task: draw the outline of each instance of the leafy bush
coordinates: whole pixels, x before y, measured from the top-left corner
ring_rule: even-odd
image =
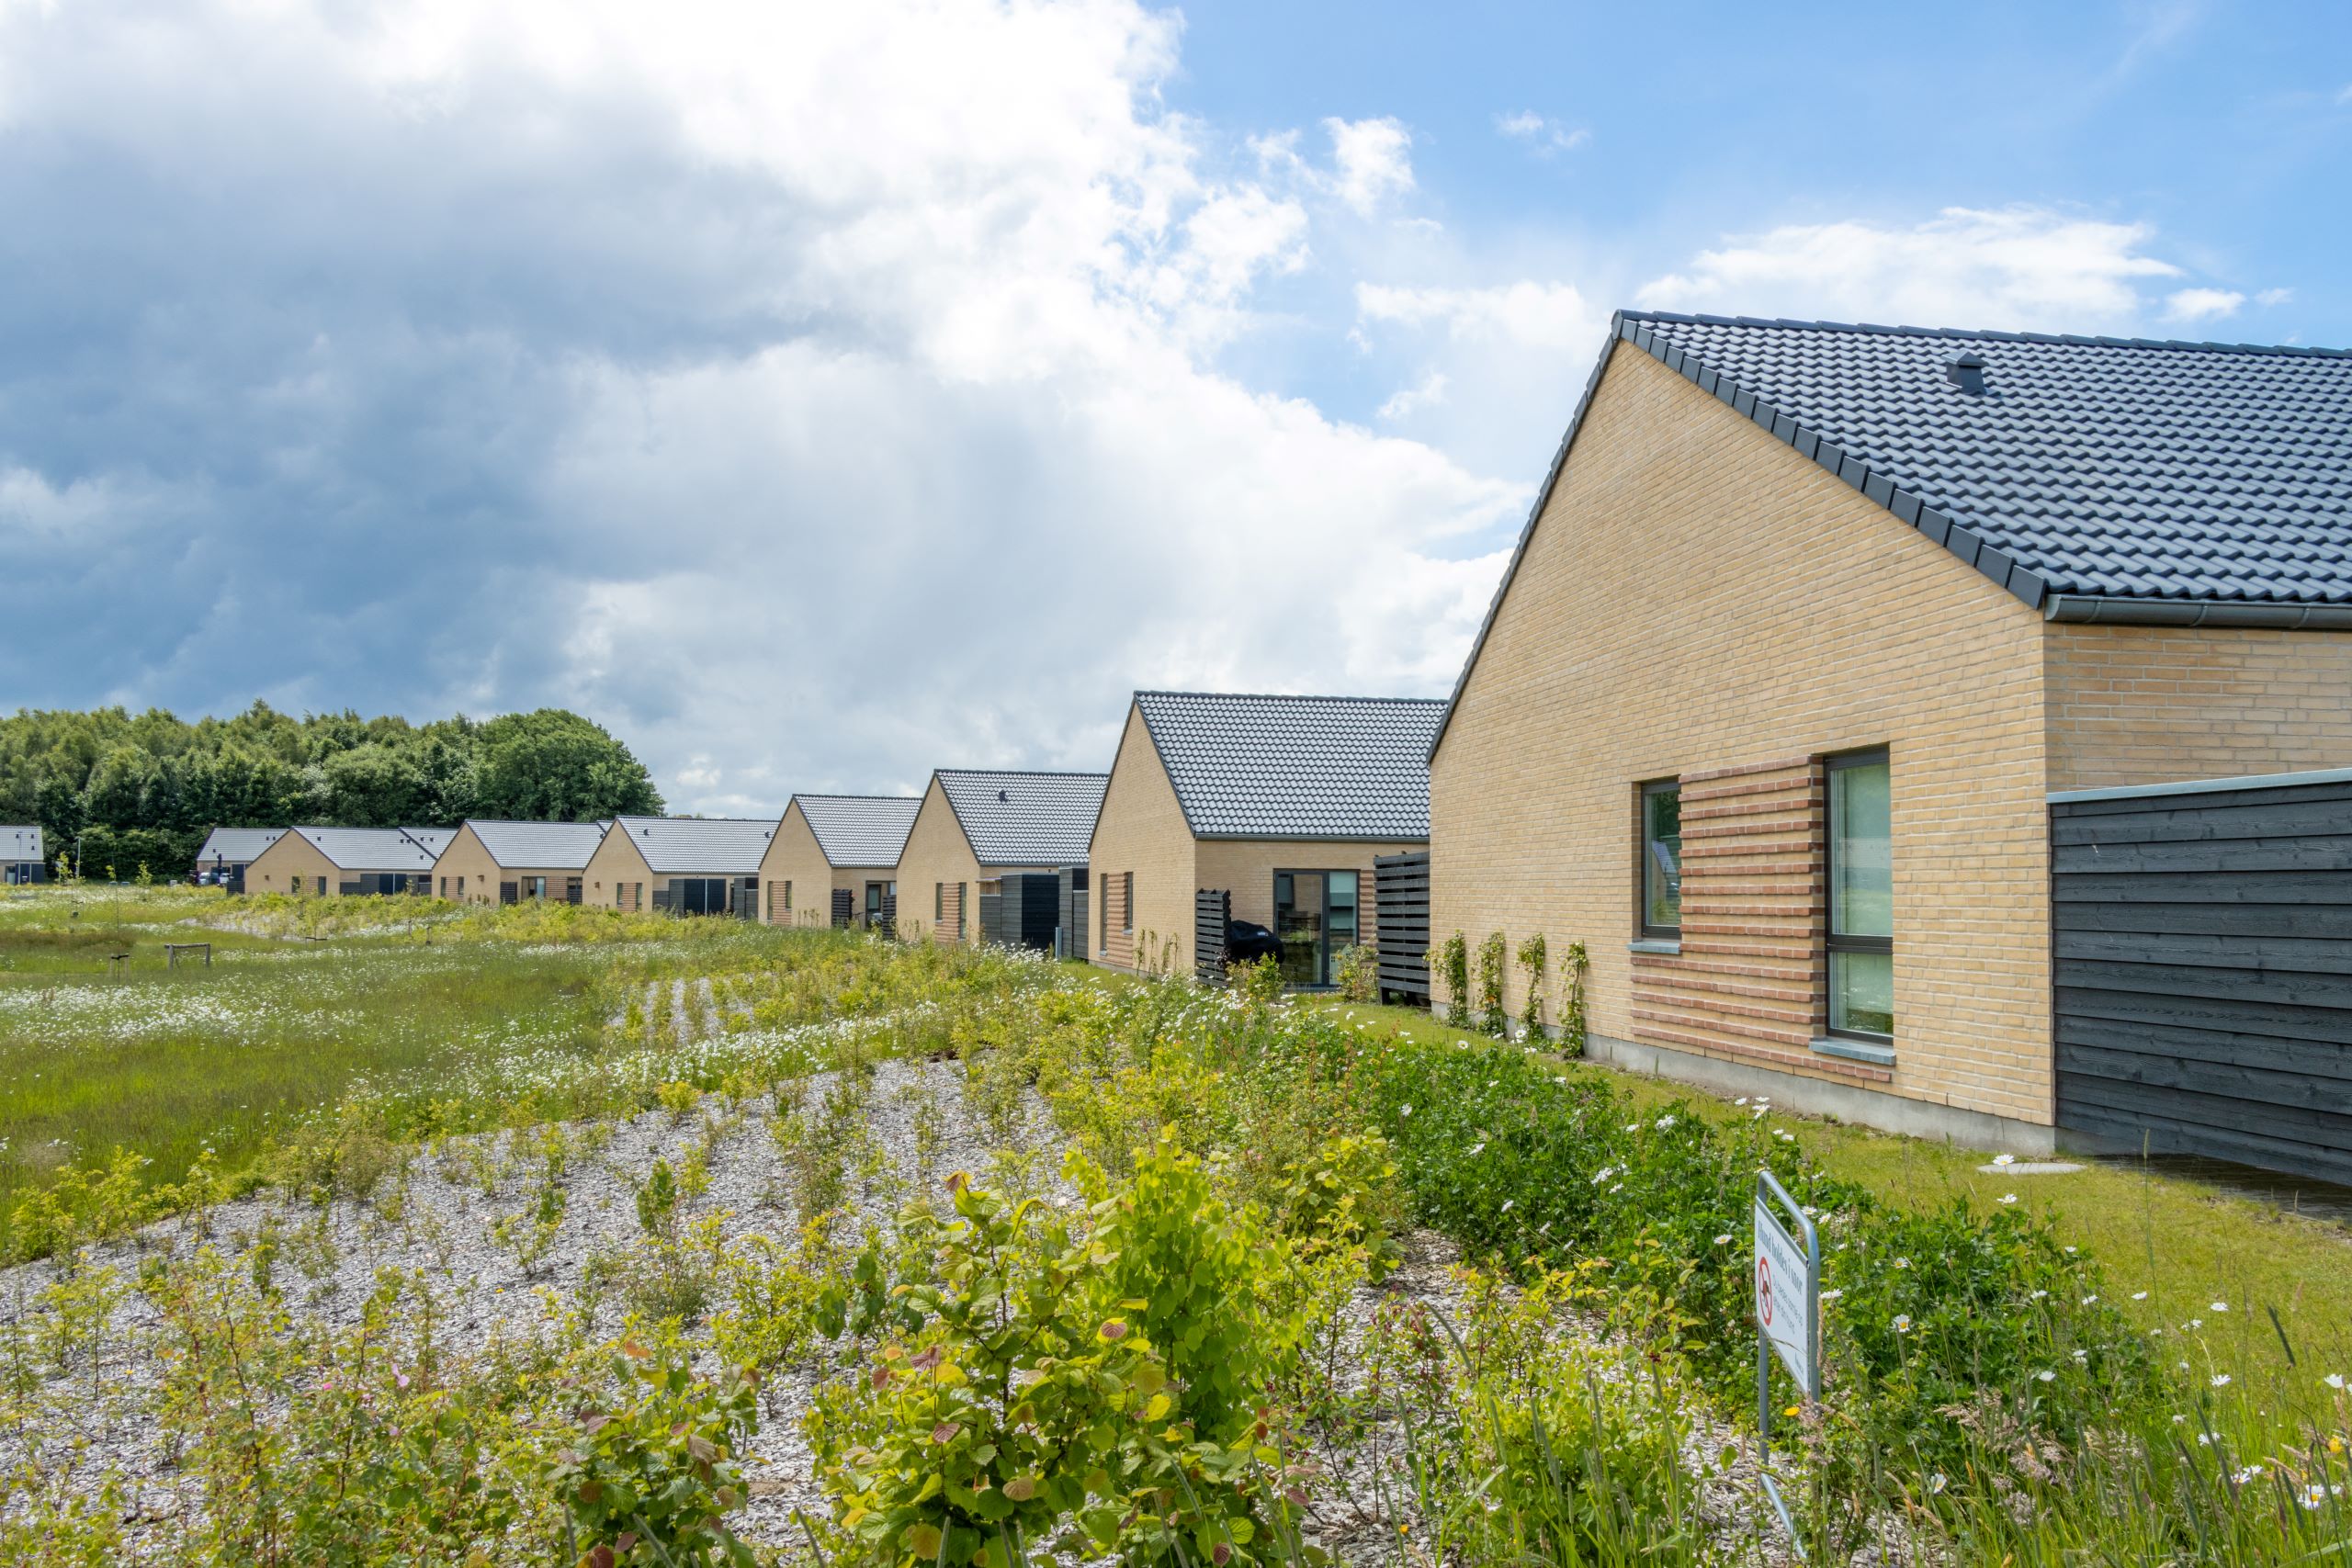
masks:
[[[1380,999],[1379,953],[1376,946],[1365,943],[1355,943],[1343,948],[1334,956],[1333,964],[1335,985],[1341,998],[1351,1002],[1371,1003]]]
[[[1491,933],[1480,945],[1477,962],[1476,986],[1479,1030],[1498,1039],[1508,1035],[1510,1020],[1504,1004],[1504,983],[1507,945],[1505,937],[1498,931]]]
[[[588,1387],[580,1416],[548,1460],[544,1477],[566,1510],[569,1546],[579,1568],[614,1568],[626,1564],[753,1565],[752,1550],[726,1529],[723,1517],[749,1498],[736,1456],[757,1429],[756,1377],[733,1370],[713,1382],[695,1376],[688,1348],[671,1329],[662,1331],[650,1347],[634,1335],[622,1338],[605,1360],[601,1386]]]
[[[1466,1030],[1472,1026],[1468,951],[1465,937],[1457,931],[1428,956],[1436,984],[1442,988],[1446,998],[1445,1021],[1452,1027]]]
[[[1588,984],[1589,977],[1589,956],[1585,943],[1579,941],[1569,943],[1564,953],[1564,1001],[1558,1043],[1562,1054],[1573,1059],[1584,1055],[1589,1037]]]
[[[808,1423],[820,1474],[837,1499],[840,1527],[859,1561],[886,1563],[951,1562],[1009,1568],[1067,1517],[1077,1517],[1098,1551],[1114,1545],[1131,1517],[1130,1491],[1142,1450],[1160,1453],[1151,1430],[1168,1431],[1176,1398],[1161,1362],[1125,1314],[1102,1314],[1094,1255],[1072,1238],[1067,1224],[1035,1200],[1015,1203],[958,1180],[950,1222],[910,1210],[907,1227],[932,1249],[933,1277],[900,1292],[921,1326],[879,1348],[865,1377],[822,1390]]]
[[[1523,1038],[1531,1043],[1542,1041],[1544,1037],[1544,998],[1548,956],[1546,940],[1539,931],[1523,941],[1517,949],[1516,957],[1525,977],[1525,997],[1521,1021]]]

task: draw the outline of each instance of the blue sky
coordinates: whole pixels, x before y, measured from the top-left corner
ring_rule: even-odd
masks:
[[[1119,1],[875,0],[856,7],[387,0],[369,6],[0,3],[0,540],[11,591],[0,691],[11,703],[474,712],[569,704],[629,739],[682,809],[774,810],[792,790],[914,788],[934,764],[1103,765],[1129,689],[1141,685],[1441,694],[1451,682],[1614,306],[2348,344],[2344,167],[2352,166],[2352,26],[2343,6],[1138,6]]]

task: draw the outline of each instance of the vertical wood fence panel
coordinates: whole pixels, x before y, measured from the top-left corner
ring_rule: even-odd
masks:
[[[1430,943],[1430,852],[1426,851],[1374,859],[1374,908],[1380,985],[1384,994],[1399,994],[1426,1007],[1430,1002],[1431,987],[1427,955]]]

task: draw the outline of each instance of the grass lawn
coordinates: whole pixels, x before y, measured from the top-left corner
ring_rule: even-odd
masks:
[[[2352,1227],[2300,1215],[2181,1179],[2099,1163],[2064,1176],[1979,1172],[1989,1157],[1980,1151],[1779,1112],[1772,1124],[1787,1127],[1825,1166],[1905,1205],[1928,1209],[1958,1201],[1988,1212],[2008,1192],[2047,1216],[2063,1239],[2099,1259],[2120,1305],[2144,1326],[2178,1334],[2184,1323],[2203,1320],[2198,1335],[2222,1348],[2249,1374],[2288,1378],[2301,1389],[2313,1371],[2352,1372]],[[1750,1111],[1679,1083],[1583,1063],[1566,1063],[1563,1073],[1601,1075],[1636,1101],[1652,1106],[1687,1100],[1698,1114],[1719,1122],[1745,1118]],[[1422,1038],[1472,1038],[1414,1009],[1325,1002]],[[2301,1363],[2291,1370],[2268,1310],[2274,1308]]]

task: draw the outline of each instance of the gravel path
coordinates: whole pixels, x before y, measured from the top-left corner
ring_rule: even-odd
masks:
[[[549,1244],[529,1270],[497,1235],[502,1220],[527,1232],[543,1173],[539,1133],[451,1140],[391,1172],[370,1197],[316,1208],[268,1193],[217,1208],[205,1239],[185,1220],[163,1221],[129,1242],[93,1250],[91,1259],[134,1280],[142,1255],[187,1253],[204,1241],[233,1257],[267,1234],[278,1238],[277,1279],[289,1308],[339,1329],[355,1325],[382,1268],[420,1271],[438,1298],[442,1331],[470,1346],[544,1332],[543,1287],[571,1298],[589,1279],[591,1259],[638,1236],[635,1191],[658,1159],[682,1169],[695,1145],[707,1144],[708,1190],[681,1205],[682,1227],[718,1213],[730,1244],[761,1235],[787,1242],[799,1228],[791,1168],[772,1133],[779,1108],[768,1098],[729,1111],[715,1096],[682,1116],[654,1111],[615,1125],[567,1127],[566,1209]],[[117,1308],[96,1379],[86,1366],[51,1385],[52,1415],[41,1435],[54,1456],[62,1444],[82,1446],[74,1468],[93,1483],[111,1470],[129,1478],[127,1507],[136,1562],[176,1561],[183,1513],[198,1500],[174,1468],[148,1408],[156,1366],[130,1339],[158,1326],[153,1310],[134,1292]],[[988,1173],[992,1152],[959,1062],[883,1061],[863,1097],[863,1121],[839,1138],[847,1184],[840,1201],[859,1221],[887,1225],[917,1186],[958,1169]],[[1419,1564],[1405,1423],[1396,1410],[1363,1401],[1349,1432],[1306,1431],[1321,1479],[1310,1486],[1309,1534],[1350,1564]],[[763,1394],[767,1409],[746,1464],[753,1496],[736,1522],[747,1540],[797,1547],[796,1511],[826,1511],[800,1426],[819,1383],[844,1370],[837,1350],[776,1373]],[[1323,1351],[1332,1387],[1345,1396],[1364,1391],[1376,1321],[1422,1311],[1463,1325],[1453,1247],[1430,1232],[1406,1236],[1405,1261],[1383,1281],[1352,1292]],[[1747,1451],[1728,1473],[1710,1473],[1734,1435],[1713,1426],[1692,1433],[1687,1448],[1698,1522],[1746,1562],[1781,1562],[1752,1545],[1753,1467]],[[0,1325],[17,1320],[57,1271],[42,1262],[0,1271]],[[1016,1136],[1035,1172],[1057,1170],[1062,1140],[1034,1098]],[[813,1127],[842,1080],[830,1072],[801,1080],[793,1108]],[[689,990],[684,983],[660,987],[681,1041],[689,1038]],[[713,1029],[720,1011],[706,982],[691,999]],[[24,1457],[20,1440],[0,1437],[0,1471]],[[1566,1323],[1559,1331],[1598,1343],[1599,1325]],[[612,1332],[622,1308],[606,1303],[595,1332]],[[1066,1203],[1076,1196],[1049,1177],[1043,1195]],[[658,1030],[655,988],[648,987],[648,1032]]]

